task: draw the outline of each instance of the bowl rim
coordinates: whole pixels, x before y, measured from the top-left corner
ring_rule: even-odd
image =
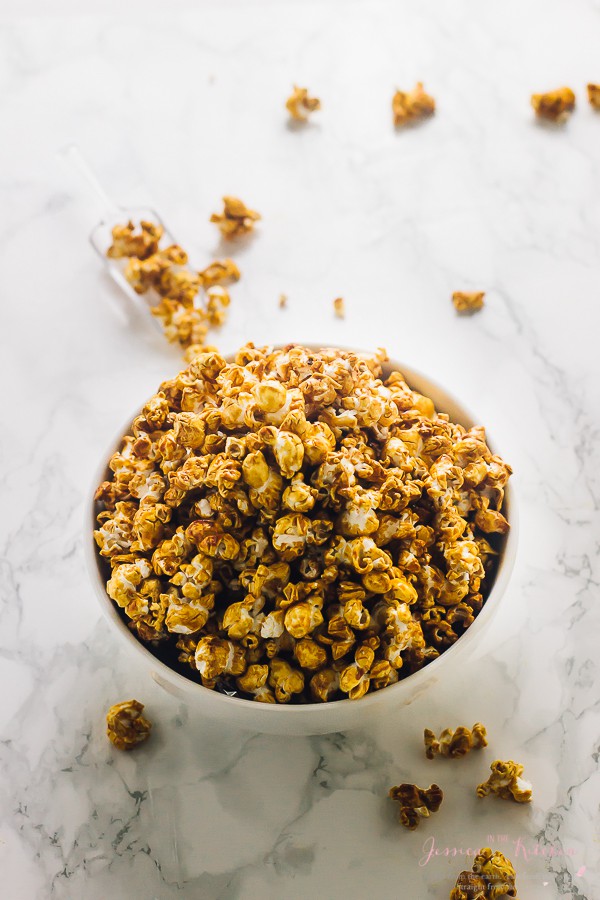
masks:
[[[514,565],[518,540],[518,514],[514,488],[510,481],[506,484],[503,511],[508,510],[509,530],[505,538],[493,584],[482,608],[469,628],[434,660],[417,671],[393,684],[365,695],[358,701],[347,698],[319,703],[270,704],[227,695],[208,688],[176,671],[153,654],[130,630],[120,617],[114,603],[108,595],[100,568],[101,561],[93,535],[98,511],[95,495],[98,485],[105,480],[111,455],[116,451],[139,411],[139,407],[111,443],[109,452],[95,470],[91,490],[87,495],[84,510],[84,553],[87,571],[104,617],[146,664],[151,664],[166,680],[186,693],[199,696],[226,709],[244,709],[258,715],[288,717],[309,711],[318,717],[325,718],[334,710],[347,709],[359,702],[361,710],[381,703],[382,696],[400,699],[402,692],[414,691],[436,674],[442,664],[455,656],[457,647],[463,649],[473,641],[495,612],[509,582]],[[391,372],[399,371],[411,387],[411,379],[431,386],[460,410],[464,421],[473,425],[478,421],[471,411],[427,375],[411,366],[405,365],[391,356],[382,365]],[[267,344],[275,350],[290,346],[302,346],[310,350],[331,349],[351,352],[373,357],[375,352],[340,345],[328,346],[310,343]],[[485,425],[486,441],[492,452],[497,452],[494,440],[490,438],[488,429]],[[235,353],[223,356],[229,362],[233,360]],[[90,532],[90,509],[92,528]]]

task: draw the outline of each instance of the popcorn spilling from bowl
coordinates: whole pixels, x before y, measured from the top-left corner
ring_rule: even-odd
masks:
[[[432,400],[412,390],[398,371],[381,381],[383,354],[370,356],[336,349],[315,351],[293,344],[279,350],[247,344],[229,364],[216,352],[202,353],[146,403],[109,463],[110,474],[95,493],[99,511],[95,541],[107,567],[107,590],[133,632],[168,664],[209,688],[232,690],[259,702],[317,702],[360,697],[394,683],[428,664],[460,637],[479,613],[507,522],[501,511],[510,467],[487,447],[483,427],[464,428],[435,410]]]
[[[160,250],[159,245],[164,230],[161,225],[142,220],[137,231],[133,222],[115,226],[112,231],[113,242],[106,252],[109,258],[127,260],[123,275],[138,295],[152,293],[157,300],[151,307],[151,313],[160,321],[167,340],[179,344],[185,351],[186,358],[191,358],[204,347],[209,328],[223,324],[230,301],[229,293],[222,286],[240,279],[240,271],[232,259],[212,262],[204,271],[196,272],[189,267],[188,254],[178,245],[174,244]],[[204,306],[197,302],[206,290]]]

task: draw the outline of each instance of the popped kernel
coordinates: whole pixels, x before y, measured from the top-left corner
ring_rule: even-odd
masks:
[[[431,116],[435,111],[435,99],[425,92],[422,83],[418,82],[413,90],[408,92],[397,90],[392,99],[392,108],[394,124],[396,127],[404,125],[407,123]]]
[[[339,318],[345,318],[345,300],[341,297],[337,297],[339,298],[334,299],[333,304],[334,314]]]
[[[478,785],[476,790],[478,797],[484,797],[492,793],[503,799],[508,799],[520,803],[530,802],[532,798],[532,787],[531,783],[522,778],[523,772],[523,766],[510,760],[506,761],[496,760],[490,764],[491,774],[486,781]]]
[[[131,750],[149,738],[152,726],[151,722],[142,716],[144,705],[137,700],[133,699],[113,705],[107,713],[107,735],[114,746],[121,750]]]
[[[223,199],[224,208],[222,213],[215,213],[211,215],[210,221],[217,224],[223,236],[228,239],[240,237],[253,231],[255,222],[261,219],[260,214],[255,211],[248,208],[242,201],[237,198],[226,195]]]
[[[561,123],[566,120],[575,107],[575,94],[569,87],[564,87],[550,92],[532,95],[531,102],[537,116],[550,121]]]
[[[230,257],[220,261],[215,261],[203,270],[198,272],[197,276],[202,286],[206,289],[218,285],[228,284],[239,280],[240,276],[240,271],[236,263]]]
[[[511,468],[489,450],[482,427],[465,429],[437,411],[431,399],[411,389],[398,371],[380,380],[383,350],[369,357],[343,350],[311,350],[292,344],[278,351],[247,344],[229,364],[213,347],[196,354],[182,373],[165,382],[143,408],[109,464],[108,476],[96,493],[98,525],[94,535],[107,576],[107,590],[134,633],[154,652],[171,651],[202,685],[264,702],[328,702],[345,698],[354,700],[393,684],[428,664],[463,634],[480,612],[508,522],[501,512]],[[179,306],[163,297],[176,325]]]
[[[471,314],[482,309],[484,305],[485,292],[461,292],[459,291],[452,294],[452,302],[458,313],[467,313]]]
[[[321,108],[320,100],[314,97],[310,97],[307,89],[294,86],[293,92],[286,101],[286,108],[292,119],[299,121],[306,121],[308,118],[308,114]]]
[[[427,789],[421,788],[414,784],[404,783],[398,786],[392,787],[389,791],[389,797],[400,804],[399,819],[402,825],[412,830],[416,828],[421,817],[428,817],[434,812],[438,811],[443,799],[443,792],[437,784],[433,784]]]
[[[481,849],[475,857],[471,872],[465,871],[461,872],[457,879],[456,884],[450,894],[450,900],[500,900],[505,897],[516,898],[516,874],[513,863],[499,851],[487,847]]]
[[[595,110],[600,110],[600,84],[588,83],[587,88],[588,101],[592,106]]]
[[[448,728],[442,731],[438,739],[436,739],[434,732],[429,729],[424,729],[424,741],[427,758],[432,759],[437,755],[453,758],[458,758],[464,756],[473,749],[482,749],[488,745],[486,728],[480,723],[475,723],[471,730],[461,725],[454,730]]]

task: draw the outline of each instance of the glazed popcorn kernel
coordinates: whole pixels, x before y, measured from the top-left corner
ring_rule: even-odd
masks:
[[[575,94],[569,87],[564,87],[553,91],[545,93],[532,95],[531,102],[537,116],[540,118],[555,122],[562,122],[566,120],[568,116],[575,108]]]
[[[484,305],[485,292],[454,292],[452,295],[452,302],[458,313],[473,313],[482,309]]]
[[[288,300],[287,295],[283,294],[280,294],[279,298],[278,303],[280,309],[283,309],[287,307]]]
[[[400,804],[399,819],[401,824],[413,831],[418,825],[421,817],[429,817],[431,813],[438,811],[443,799],[443,792],[437,784],[433,784],[427,789],[420,788],[414,784],[403,783],[390,789],[389,797]]]
[[[418,82],[413,90],[408,92],[397,90],[393,96],[392,103],[393,120],[396,127],[401,126],[407,123],[431,116],[435,111],[435,99],[425,92],[422,83]]]
[[[450,900],[502,900],[502,898],[516,898],[516,873],[511,861],[499,851],[494,851],[490,848],[482,848],[473,861],[472,872],[466,871],[461,872],[457,879],[456,884],[450,894]]]
[[[198,277],[201,283],[204,288],[209,288],[216,285],[221,285],[231,283],[239,280],[240,276],[239,268],[233,260],[227,258],[221,261],[215,261],[206,268],[198,273]]]
[[[532,784],[521,777],[523,773],[523,766],[510,760],[506,761],[496,760],[490,764],[491,774],[486,782],[478,785],[476,790],[478,797],[484,797],[491,793],[503,799],[508,799],[520,803],[530,802],[532,798]]]
[[[587,86],[587,90],[588,100],[594,109],[600,110],[600,84],[589,83]]]
[[[341,296],[333,300],[333,306],[336,317],[341,318],[345,318],[345,301]]]
[[[441,732],[439,739],[436,739],[434,732],[429,729],[424,729],[424,741],[427,758],[432,759],[438,755],[453,758],[458,758],[464,756],[473,749],[482,749],[488,745],[486,728],[480,723],[475,723],[472,729],[460,726],[454,730],[448,728]]]
[[[139,259],[144,259],[156,253],[164,230],[162,226],[154,223],[141,220],[139,232],[135,233],[135,224],[131,221],[123,225],[118,225],[113,228],[112,233],[113,242],[106,254],[112,258],[135,257]]]
[[[223,199],[224,208],[222,213],[215,213],[211,215],[210,221],[217,224],[222,234],[226,238],[235,238],[249,233],[253,231],[255,222],[261,219],[261,215],[257,212],[248,208],[242,201],[237,198],[226,195]]]
[[[121,750],[130,750],[146,740],[150,735],[152,724],[142,716],[144,705],[134,699],[113,705],[107,713],[107,734],[114,746]]]
[[[286,108],[292,119],[300,121],[306,121],[309,113],[313,112],[321,108],[321,104],[319,99],[310,97],[306,88],[300,88],[295,86],[292,93],[286,102]]]
[[[311,350],[293,344],[279,350],[247,344],[229,364],[217,351],[188,344],[194,355],[186,369],[162,385],[134,420],[97,491],[98,517],[94,535],[106,574],[106,589],[130,629],[159,659],[206,687],[261,702],[306,703],[359,698],[394,684],[433,660],[464,633],[481,610],[508,522],[500,512],[511,468],[489,450],[482,427],[466,429],[436,411],[432,400],[411,389],[398,371],[381,380],[382,353],[364,356],[336,349]],[[186,342],[203,335],[189,318],[173,314],[169,322]]]

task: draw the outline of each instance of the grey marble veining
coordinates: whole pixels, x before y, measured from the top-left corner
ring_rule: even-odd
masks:
[[[598,660],[600,560],[600,306],[600,117],[585,102],[584,83],[599,80],[600,5],[592,0],[479,3],[251,3],[203,5],[195,11],[73,15],[5,20],[0,27],[0,375],[3,386],[0,438],[0,871],[6,900],[35,898],[245,900],[444,898],[466,861],[443,854],[493,843],[516,862],[520,897],[592,900],[600,895],[600,700]],[[58,153],[75,140],[119,201],[155,205],[200,266],[220,250],[209,216],[224,193],[237,193],[264,215],[257,236],[236,255],[244,277],[234,289],[229,321],[216,340],[226,353],[242,343],[298,340],[381,347],[445,385],[477,413],[514,469],[521,519],[519,558],[496,622],[474,658],[407,710],[371,731],[296,739],[242,733],[205,720],[164,693],[101,623],[82,562],[83,509],[97,463],[122,423],[179,363],[146,316],[123,305],[86,240],[98,213]],[[493,748],[455,763],[426,761],[419,746],[422,729],[480,720],[488,725]],[[385,797],[388,786],[403,780],[443,784],[447,797],[439,813],[412,835],[401,830]],[[111,749],[103,730],[107,706],[130,695],[143,700],[155,725],[152,741],[129,756]],[[531,809],[475,798],[474,789],[495,757],[518,759],[535,785]],[[439,102],[434,119],[394,134],[389,107],[392,90],[422,79]],[[533,122],[529,95],[565,83],[577,90],[578,109],[563,129]],[[288,129],[282,104],[292,82],[306,83],[324,104],[306,129]],[[486,309],[470,319],[457,318],[448,297],[459,288],[487,290]],[[330,301],[343,295],[348,316],[335,320]]]

